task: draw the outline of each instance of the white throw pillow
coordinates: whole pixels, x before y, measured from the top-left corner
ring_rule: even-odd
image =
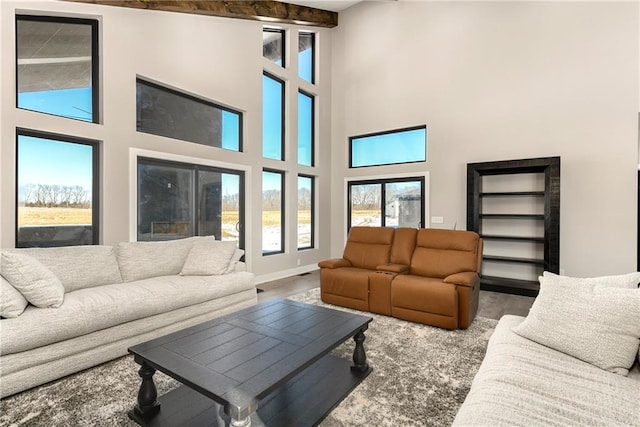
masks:
[[[624,288],[638,288],[640,281],[640,272],[635,272],[619,275],[614,275],[586,278],[579,278],[559,275],[546,271],[543,272],[543,277],[555,280],[570,280],[587,283],[596,284],[604,286]]]
[[[224,274],[230,274],[234,272],[236,272],[236,267],[240,261],[240,260],[244,254],[244,250],[236,248],[227,267]]]
[[[640,344],[640,288],[625,288],[599,285],[592,281],[543,276],[539,278],[540,282],[540,291],[526,319],[512,331],[516,334],[614,373],[625,375],[633,364]]]
[[[0,317],[5,318],[14,318],[19,316],[25,309],[28,304],[28,302],[21,293],[12,286],[5,278],[0,276]]]
[[[198,240],[194,242],[181,271],[179,275],[218,275],[225,274],[236,249],[237,241],[218,241],[211,238]]]
[[[37,307],[44,308],[57,308],[62,304],[64,296],[64,288],[61,282],[50,270],[37,260],[29,256],[18,253],[2,252],[0,266],[0,272],[10,283],[17,290],[32,304]]]

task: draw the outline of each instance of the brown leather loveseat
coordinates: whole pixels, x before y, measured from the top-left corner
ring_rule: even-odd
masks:
[[[482,256],[482,241],[476,232],[447,230],[377,227],[351,227],[342,258],[319,261],[322,300],[328,303],[381,314],[449,329],[467,328],[477,313],[479,292],[479,275]]]

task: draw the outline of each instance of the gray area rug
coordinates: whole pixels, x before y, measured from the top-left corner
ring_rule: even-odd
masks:
[[[487,342],[498,321],[477,317],[467,330],[451,331],[403,321],[389,317],[371,314],[374,319],[366,333],[365,347],[369,364],[375,369],[320,425],[324,427],[348,426],[446,426],[451,424],[470,387],[473,378],[484,356]],[[125,414],[135,402],[140,380],[137,372],[138,366],[130,355],[7,398],[0,402],[0,426],[136,426]],[[318,288],[290,297],[295,300],[355,312],[321,303]],[[154,378],[160,395],[179,385],[175,380],[157,371]],[[351,358],[354,343],[350,340],[335,350],[334,354]]]

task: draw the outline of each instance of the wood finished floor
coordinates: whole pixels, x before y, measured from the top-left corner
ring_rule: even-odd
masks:
[[[510,314],[526,316],[535,298],[530,297],[485,291],[480,291],[479,309],[477,315],[481,317],[496,319],[500,319],[504,314]],[[292,295],[304,292],[308,290],[319,286],[319,270],[310,273],[286,278],[270,282],[259,284],[257,287],[265,291],[258,294],[258,301],[260,302],[275,298],[285,298]]]

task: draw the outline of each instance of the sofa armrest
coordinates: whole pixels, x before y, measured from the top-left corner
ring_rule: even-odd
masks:
[[[346,267],[351,267],[351,263],[347,260],[342,258],[338,259],[329,259],[318,262],[318,266],[321,268],[327,268],[332,269]]]
[[[387,273],[400,274],[404,274],[409,272],[409,265],[400,264],[388,263],[386,264],[381,264],[376,267],[377,272]]]
[[[446,283],[450,283],[456,285],[471,287],[479,281],[479,275],[475,272],[463,272],[457,273],[451,275],[442,280]]]

